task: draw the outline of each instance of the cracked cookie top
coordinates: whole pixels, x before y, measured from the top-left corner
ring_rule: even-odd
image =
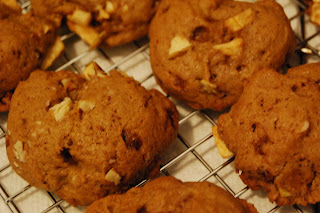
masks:
[[[244,200],[234,198],[231,194],[219,187],[209,182],[183,182],[173,177],[167,176],[169,177],[161,177],[151,181],[141,188],[132,188],[127,193],[120,195],[112,195],[94,202],[87,210],[86,213],[109,212],[171,212],[180,213],[178,212],[191,213],[195,212],[204,213],[208,213],[212,212],[219,213],[257,213],[257,212],[253,205],[248,203]]]
[[[315,203],[320,201],[320,158],[318,152],[320,145],[320,104],[320,64],[309,64],[290,69],[286,75],[282,75],[273,70],[268,69],[260,74],[256,73],[245,87],[244,91],[239,100],[231,109],[229,113],[221,115],[218,120],[218,134],[225,143],[230,151],[236,155],[235,162],[235,169],[241,172],[240,178],[252,189],[258,189],[262,187],[266,189],[271,202],[276,201],[277,205],[286,205]]]
[[[174,104],[159,92],[155,90],[148,91],[132,78],[116,71],[111,71],[109,75],[104,75],[96,64],[90,64],[80,76],[69,71],[53,72],[36,71],[32,73],[29,79],[19,84],[13,96],[8,121],[8,129],[6,137],[7,154],[12,167],[16,172],[33,186],[53,192],[73,205],[87,205],[100,198],[113,193],[122,192],[155,172],[159,169],[159,157],[175,140],[178,129],[178,114]]]
[[[159,84],[169,94],[185,102],[195,109],[202,109],[207,108],[220,111],[236,102],[243,90],[243,84],[255,71],[265,67],[271,67],[277,69],[284,63],[287,54],[293,52],[295,47],[295,38],[287,18],[281,6],[273,1],[266,0],[253,3],[226,0],[222,1],[204,0],[163,0],[159,5],[157,12],[151,23],[149,32],[150,42],[150,56],[152,68]]]

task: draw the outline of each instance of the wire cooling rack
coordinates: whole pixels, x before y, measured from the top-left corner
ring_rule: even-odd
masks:
[[[211,130],[212,126],[216,124],[219,113],[208,110],[196,111],[173,99],[176,105],[180,116],[178,138],[173,146],[162,159],[161,175],[172,175],[184,181],[210,181],[223,187],[234,196],[242,198],[254,204],[258,211],[271,213],[276,212],[319,212],[315,206],[293,206],[279,207],[269,201],[264,190],[253,191],[244,185],[234,170],[233,163],[234,158],[222,159],[218,153]],[[53,65],[52,70],[72,70],[80,73],[88,62],[95,61],[107,72],[113,69],[122,70],[139,81],[148,89],[155,88],[161,91],[161,87],[158,87],[152,74],[149,58],[149,46],[148,39],[144,38],[123,46],[110,49],[91,49],[73,33],[63,30],[62,38],[66,46],[66,53]],[[31,212],[69,213],[85,211],[86,207],[73,207],[53,194],[33,187],[19,177],[12,169],[6,156],[5,141],[7,113],[0,113],[0,196],[0,212],[20,212],[24,213]],[[289,62],[284,66],[284,70],[290,67],[312,62],[320,62],[320,29],[311,23],[309,17],[306,13],[307,6],[300,0],[277,0],[283,7],[291,22],[292,27],[295,31],[298,44],[296,52]],[[29,2],[21,0],[20,3],[26,11],[29,7]]]

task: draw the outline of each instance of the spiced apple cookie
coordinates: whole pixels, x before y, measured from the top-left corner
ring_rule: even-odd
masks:
[[[208,108],[214,110],[222,110],[236,102],[243,90],[243,84],[255,71],[265,67],[279,68],[284,62],[287,54],[293,52],[295,47],[295,38],[289,22],[280,5],[271,0],[258,1],[254,3],[242,2],[227,0],[222,1],[214,0],[163,0],[159,5],[157,12],[151,23],[149,32],[151,65],[158,83],[166,92],[178,99],[182,100],[195,109],[201,109]]]
[[[11,13],[1,19],[0,20],[0,111],[4,111],[8,110],[12,92],[17,85],[19,81],[26,79],[33,70],[40,67],[44,69],[48,68],[64,49],[63,42],[56,35],[55,29],[53,24],[42,19],[35,17],[30,13],[22,15],[18,12],[14,13]],[[3,9],[7,11],[5,4],[0,10]]]
[[[90,64],[85,70],[84,75],[78,75],[68,71],[56,72],[34,71],[28,79],[19,84],[13,96],[9,114],[6,141],[8,158],[14,170],[33,186],[54,192],[63,199],[73,205],[86,205],[109,194],[122,192],[158,170],[160,164],[159,157],[172,143],[176,137],[178,129],[178,114],[174,104],[159,92],[155,90],[148,91],[132,78],[116,71],[111,71],[109,75],[104,75],[96,64]]]
[[[179,212],[199,212],[203,213],[207,212],[224,213],[257,213],[257,212],[253,205],[248,203],[244,200],[235,198],[230,194],[221,188],[209,182],[186,182],[184,183],[173,177],[161,177],[153,180],[141,188],[133,188],[124,194],[120,195],[111,195],[94,202],[87,210],[86,213],[127,212]]]
[[[273,70],[268,69],[263,72],[255,74],[246,86],[238,102],[232,106],[230,112],[220,116],[218,120],[218,135],[230,151],[235,154],[235,169],[241,171],[241,180],[253,189],[265,188],[271,202],[275,201],[279,205],[285,205],[315,203],[320,201],[320,158],[318,152],[320,145],[320,115],[320,64],[309,64],[290,69],[286,75],[280,74]]]
[[[111,47],[130,42],[147,34],[149,23],[155,11],[158,0],[108,0],[70,0],[31,0],[31,3],[34,13],[42,17],[48,18],[56,23],[57,26],[60,26],[62,18],[66,17],[68,27],[78,35],[93,48],[99,45],[106,47]]]
[[[305,0],[305,2],[309,5],[309,9],[308,7],[307,12],[310,16],[310,20],[314,23],[318,25],[320,25],[320,2],[316,0]]]
[[[21,9],[17,2],[18,1],[12,0],[0,0],[0,19],[3,19],[9,17],[9,16],[18,15],[21,13]]]

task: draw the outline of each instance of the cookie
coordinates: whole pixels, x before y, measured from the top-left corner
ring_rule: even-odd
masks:
[[[93,48],[99,45],[106,47],[111,47],[130,42],[147,34],[150,20],[154,14],[158,0],[144,0],[140,1],[136,0],[112,0],[108,1],[102,0],[74,0],[70,1],[62,0],[31,0],[31,3],[34,13],[39,16],[47,18],[55,22],[57,26],[60,26],[62,18],[66,16],[68,27],[78,35]]]
[[[8,18],[9,16],[18,15],[21,13],[21,9],[17,2],[18,1],[12,0],[3,0],[1,1],[0,2],[0,19]]]
[[[10,15],[3,19],[0,19],[0,101],[0,111],[4,111],[8,110],[10,102],[10,98],[12,91],[17,86],[18,82],[27,78],[31,72],[37,68],[41,67],[44,69],[48,68],[64,49],[63,42],[58,38],[56,36],[54,25],[42,19],[35,17],[30,13],[22,15],[17,13],[13,14]],[[0,6],[0,8],[6,8],[4,7]]]
[[[320,118],[319,114],[320,110],[320,63],[316,64],[309,64],[290,69],[286,75],[280,74],[273,70],[268,69],[263,72],[255,74],[246,86],[238,102],[232,106],[230,112],[220,116],[218,120],[218,134],[229,150],[235,154],[235,169],[240,171],[243,182],[253,189],[265,188],[271,202],[275,201],[279,206],[298,204],[305,205],[309,203],[313,204],[320,201],[320,158],[318,152],[320,145]]]
[[[273,1],[268,0],[252,3],[227,0],[222,1],[204,0],[200,1],[192,0],[164,0],[159,4],[157,12],[150,25],[149,35],[150,39],[150,56],[152,68],[158,83],[166,92],[174,97],[183,101],[195,109],[210,109],[220,111],[235,103],[242,92],[244,83],[255,71],[265,67],[271,67],[277,69],[284,63],[287,54],[293,52],[295,47],[295,38],[289,22],[280,5]]]
[[[148,176],[159,172],[160,156],[175,140],[178,129],[178,114],[174,104],[158,91],[154,90],[148,91],[132,78],[128,77],[116,71],[111,71],[109,75],[104,75],[96,64],[90,64],[85,70],[84,75],[77,75],[70,71],[52,72],[36,71],[32,73],[28,79],[19,84],[13,96],[8,119],[8,129],[6,137],[7,154],[13,169],[23,178],[33,186],[53,192],[72,205],[86,205],[109,194],[122,192],[135,185]]]
[[[310,16],[310,20],[314,23],[318,25],[320,25],[320,2],[316,0],[305,0],[305,2],[309,5],[309,9],[308,7],[307,12]]]
[[[167,177],[161,177],[151,181],[141,188],[133,188],[124,194],[120,195],[111,195],[99,200],[95,202],[87,209],[86,213],[119,212],[191,212],[201,212],[232,213],[230,212],[240,213],[257,213],[257,212],[253,205],[248,203],[244,200],[235,198],[230,194],[221,188],[209,182],[184,182],[169,176]]]

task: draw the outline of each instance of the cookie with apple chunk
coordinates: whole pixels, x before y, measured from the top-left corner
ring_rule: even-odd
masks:
[[[316,64],[308,64],[290,69],[286,75],[279,74],[274,70],[268,69],[256,74],[251,78],[239,100],[228,113],[221,115],[218,120],[218,135],[230,151],[235,154],[235,169],[240,171],[243,182],[253,189],[265,188],[271,202],[275,201],[277,205],[312,204],[320,201],[320,158],[318,152],[320,145],[320,104],[320,63]]]
[[[309,8],[307,10],[307,14],[311,15],[310,16],[310,20],[315,24],[320,25],[320,2],[316,0],[305,0],[305,1],[309,6]]]
[[[17,13],[11,13],[6,16],[1,16],[4,18],[0,20],[0,111],[7,111],[9,108],[11,94],[20,81],[27,79],[31,72],[38,68],[46,69],[51,65],[56,58],[60,56],[64,49],[63,42],[56,35],[56,31],[53,24],[40,18],[34,16],[30,13],[24,14],[20,14],[20,11],[14,10]],[[0,4],[0,10],[7,7]]]
[[[98,46],[111,47],[127,43],[146,35],[148,31],[150,21],[153,16],[157,6],[158,0],[84,0],[31,0],[32,11],[37,15],[55,22],[57,26],[61,26],[61,19],[66,18],[69,29],[78,35],[93,48]]]
[[[293,52],[295,48],[295,37],[290,25],[289,21],[280,5],[274,1],[268,0],[259,1],[252,3],[227,0],[162,0],[159,5],[157,12],[151,23],[149,32],[150,42],[150,56],[152,68],[158,83],[164,91],[176,98],[181,100],[196,109],[210,109],[220,111],[234,104],[242,93],[244,83],[255,71],[265,67],[280,68],[288,54]]]
[[[123,192],[159,170],[160,155],[175,141],[178,129],[178,113],[173,103],[158,91],[154,90],[148,91],[132,78],[120,72],[112,71],[106,76],[96,64],[89,64],[82,75],[67,71],[54,72],[46,71],[34,71],[27,80],[20,83],[13,95],[8,120],[6,142],[8,158],[14,171],[27,181],[33,186],[53,192],[72,205],[88,205],[98,199],[110,194]]]
[[[144,186],[140,188],[133,188],[124,194],[120,195],[111,195],[99,200],[95,202],[87,209],[86,213],[132,212],[160,212],[191,213],[195,212],[204,213],[258,213],[254,206],[241,199],[235,198],[228,192],[210,182],[183,182],[173,177],[167,176],[169,177],[160,177],[149,182]]]

